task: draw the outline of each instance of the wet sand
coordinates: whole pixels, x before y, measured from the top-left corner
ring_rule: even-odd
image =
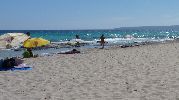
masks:
[[[33,66],[33,69],[29,71],[5,71],[0,72],[0,100],[179,100],[179,43],[174,42],[174,43],[159,44],[153,45],[148,45],[124,48],[115,47],[107,49],[91,49],[81,54],[67,54],[69,55],[61,54],[52,56],[24,59],[27,64]]]

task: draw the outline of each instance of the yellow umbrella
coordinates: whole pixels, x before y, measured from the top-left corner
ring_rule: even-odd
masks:
[[[42,38],[32,38],[30,39],[29,39],[25,41],[24,40],[23,46],[27,48],[32,48],[37,47],[44,46],[50,43],[51,42]]]

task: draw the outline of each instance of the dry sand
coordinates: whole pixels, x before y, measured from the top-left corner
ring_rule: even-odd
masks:
[[[62,54],[46,57],[41,57],[35,58],[25,59],[25,63],[29,64],[33,66],[33,70],[29,71],[10,71],[0,72],[0,100],[66,100],[179,100],[179,43],[167,43],[165,44],[147,45],[138,47],[120,48],[100,49],[96,49],[90,50],[85,53],[81,54],[72,54],[66,55]]]

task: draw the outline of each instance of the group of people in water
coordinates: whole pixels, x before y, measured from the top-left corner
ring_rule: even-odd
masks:
[[[100,36],[100,41],[99,41],[102,47],[102,50],[104,48],[105,40],[105,38],[103,34]],[[80,39],[79,35],[76,35],[76,39]],[[77,41],[77,43],[78,43],[78,42]]]

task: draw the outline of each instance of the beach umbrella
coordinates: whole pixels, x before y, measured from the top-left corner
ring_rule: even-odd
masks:
[[[8,34],[4,34],[0,36],[0,41],[5,41],[10,43],[12,40],[13,37],[14,39],[13,35],[12,37],[10,33],[6,33]]]
[[[23,42],[29,38],[30,37],[23,33],[7,33],[0,36],[0,47],[4,47],[8,44],[12,46],[13,47],[15,47],[16,45],[16,47],[21,45]]]
[[[32,38],[30,39],[29,39],[25,41],[24,40],[23,46],[27,48],[31,48],[44,46],[50,43],[51,42],[42,38]]]
[[[11,41],[10,45],[14,47],[14,46],[18,46],[23,44],[23,42],[27,40],[28,38],[29,40],[29,36],[28,36],[25,34],[20,34],[22,35],[18,34],[20,35],[13,37],[15,38]]]
[[[0,41],[0,49],[5,49],[7,44],[6,41]]]

